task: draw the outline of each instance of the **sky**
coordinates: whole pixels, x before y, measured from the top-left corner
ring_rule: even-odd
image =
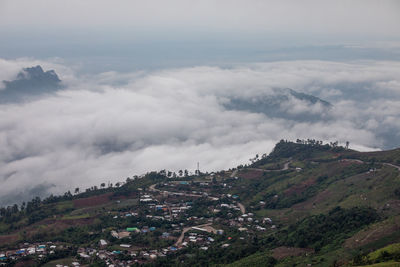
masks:
[[[83,1],[75,0],[66,1],[58,0],[38,0],[34,2],[27,0],[2,0],[1,5],[1,24],[10,29],[43,31],[78,30],[94,30],[107,32],[108,30],[142,32],[142,34],[167,31],[174,33],[192,32],[215,33],[237,33],[243,31],[253,33],[309,33],[333,35],[371,35],[391,37],[397,37],[400,31],[396,25],[399,21],[398,11],[400,4],[396,1],[376,1],[366,0],[344,1],[306,0],[301,2],[292,0],[274,1],[252,0],[208,0],[193,2],[181,0],[156,1],[120,0],[112,2],[104,0],[87,0]]]
[[[400,1],[239,1],[235,0],[173,1],[122,1],[0,0],[0,81],[12,81],[23,68],[41,65],[45,71],[54,69],[62,81],[63,89],[22,102],[0,104],[0,204],[9,204],[39,195],[59,194],[77,187],[84,188],[110,181],[115,182],[153,170],[195,169],[198,161],[203,171],[227,169],[246,163],[256,154],[269,153],[280,139],[314,138],[326,142],[338,140],[342,144],[349,140],[351,148],[364,151],[396,148],[400,141]],[[330,109],[291,97],[279,104],[280,116],[227,108],[226,104],[233,99],[252,100],[279,96],[285,87],[315,96],[331,103]],[[0,82],[0,90],[4,90],[5,84]]]
[[[151,1],[121,0],[116,1],[94,0],[0,0],[0,33],[2,37],[0,44],[0,56],[4,58],[32,57],[41,59],[52,58],[62,58],[70,64],[81,65],[84,72],[96,72],[113,70],[122,71],[201,65],[217,65],[240,62],[269,61],[301,59],[324,59],[328,60],[369,59],[383,58],[392,60],[399,59],[400,13],[400,1],[343,0],[333,1],[318,0],[310,1],[220,0],[188,1],[183,0]]]

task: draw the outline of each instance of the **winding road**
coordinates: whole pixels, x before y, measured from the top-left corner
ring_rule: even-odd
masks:
[[[383,165],[390,166],[396,168],[399,172],[400,170],[400,166],[389,163],[383,163]]]
[[[269,169],[257,168],[249,168],[247,169],[254,170],[255,170],[267,172],[276,172],[289,170],[289,166],[291,162],[292,161],[287,161],[289,162],[284,163],[284,165],[282,169],[273,170]]]
[[[177,247],[181,245],[184,238],[185,233],[194,228],[195,227],[200,228],[204,228],[207,232],[211,232],[215,233],[218,231],[212,227],[211,228],[211,223],[206,223],[208,224],[197,225],[195,226],[185,227],[182,232],[180,236],[175,244],[176,248]]]
[[[375,163],[380,163],[387,166],[390,166],[400,171],[400,166],[390,163],[382,162],[377,162]],[[367,162],[357,159],[343,159],[343,161],[355,162],[363,164],[365,163],[367,164],[371,162]]]

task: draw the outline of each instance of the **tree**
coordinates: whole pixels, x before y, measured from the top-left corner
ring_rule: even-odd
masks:
[[[75,194],[79,193],[79,187],[78,187],[76,188],[75,189]]]
[[[21,207],[21,211],[23,211],[25,209],[26,203],[24,202],[22,202],[20,209]]]
[[[64,193],[64,197],[68,199],[72,197],[72,195],[70,191],[68,191]]]
[[[16,205],[15,203],[12,207],[12,213],[17,213],[19,211],[17,203]]]

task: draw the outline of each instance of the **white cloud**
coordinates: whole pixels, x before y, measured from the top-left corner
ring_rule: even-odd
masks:
[[[154,72],[118,73],[113,72],[90,76],[74,75],[74,71],[59,63],[39,62],[47,68],[54,68],[66,82],[67,88],[51,96],[46,96],[31,102],[15,104],[0,105],[0,176],[3,180],[0,195],[4,196],[2,201],[19,192],[45,184],[44,189],[59,193],[77,186],[86,187],[110,180],[114,182],[128,176],[153,170],[168,169],[177,170],[187,168],[193,170],[199,160],[202,169],[210,171],[233,167],[246,162],[252,155],[269,152],[279,139],[314,138],[326,141],[349,141],[352,147],[361,149],[382,148],[389,145],[395,146],[400,139],[400,96],[397,90],[400,75],[400,62],[360,62],[344,63],[317,61],[294,61],[243,65],[230,68],[202,67],[163,70]],[[220,99],[232,97],[251,98],[274,94],[274,88],[288,88],[325,97],[334,104],[326,119],[308,122],[269,117],[259,114],[224,109]],[[305,104],[302,100],[290,99],[288,104],[281,106],[289,113],[307,113],[315,114],[321,111],[321,106]],[[19,68],[38,64],[37,61],[21,60],[10,61],[0,60],[0,73],[10,72],[7,77],[14,76]],[[373,101],[359,95],[372,95]],[[391,84],[389,91],[384,88]]]

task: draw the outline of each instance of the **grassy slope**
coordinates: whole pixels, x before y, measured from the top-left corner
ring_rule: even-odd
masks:
[[[400,253],[400,243],[395,243],[397,244],[392,244],[380,249],[373,252],[369,254],[369,258],[372,260],[376,260],[381,254],[381,253],[385,251],[389,253],[390,254],[396,253]]]
[[[307,262],[318,265],[327,266],[338,259],[351,259],[359,249],[375,249],[400,239],[400,232],[397,223],[400,219],[396,215],[400,214],[400,200],[394,193],[394,189],[400,188],[400,172],[394,168],[379,163],[386,162],[397,164],[400,160],[400,149],[385,152],[363,153],[351,151],[311,151],[306,157],[301,153],[284,160],[291,160],[291,167],[300,167],[304,169],[299,172],[292,171],[287,173],[269,172],[261,173],[259,177],[250,179],[241,178],[231,192],[240,195],[242,203],[249,207],[253,206],[257,215],[271,218],[283,227],[305,217],[316,214],[325,213],[337,206],[348,208],[359,206],[371,207],[377,209],[383,216],[389,218],[383,223],[387,226],[383,229],[378,227],[379,223],[371,229],[362,230],[364,234],[363,246],[341,248],[327,253],[321,253],[308,257],[296,257],[282,261],[276,266],[287,266],[294,263],[301,266]],[[259,201],[277,201],[281,206],[275,207],[259,208]],[[255,167],[262,168],[273,165],[273,161],[283,162],[278,156],[270,162],[265,162]],[[354,159],[362,159],[364,163],[353,161],[342,161],[343,158]],[[243,191],[250,187],[253,194],[247,194]],[[376,168],[377,172],[369,172],[369,168]],[[270,197],[277,194],[277,200]],[[244,170],[237,175],[246,174]]]

